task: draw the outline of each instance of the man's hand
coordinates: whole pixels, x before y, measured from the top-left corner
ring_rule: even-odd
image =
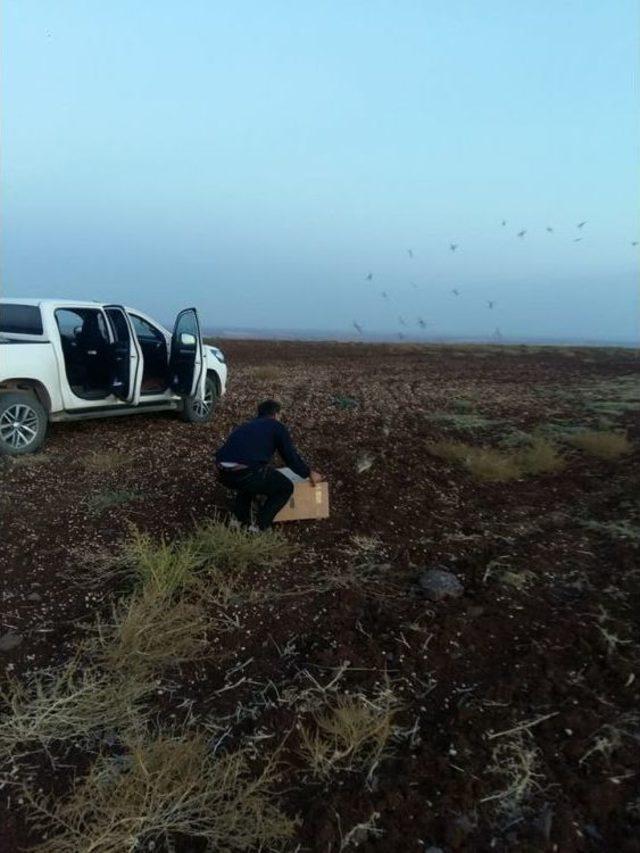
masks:
[[[310,483],[314,487],[325,480],[324,475],[316,471],[312,470],[309,475],[309,479]]]

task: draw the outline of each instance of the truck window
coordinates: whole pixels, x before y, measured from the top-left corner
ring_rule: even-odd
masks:
[[[36,306],[8,303],[0,303],[0,333],[12,333],[34,335],[43,335],[43,326],[40,308]]]
[[[129,316],[133,324],[136,335],[140,341],[144,340],[149,341],[153,341],[159,343],[164,342],[164,336],[153,326],[150,323],[138,316],[130,313]]]
[[[76,308],[72,309],[56,309],[55,316],[62,337],[74,339],[78,336],[84,335],[104,343],[109,343],[109,337],[103,312],[95,309]]]

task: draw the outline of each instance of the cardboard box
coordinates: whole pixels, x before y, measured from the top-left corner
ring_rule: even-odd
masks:
[[[308,481],[301,478],[288,468],[280,468],[279,471],[294,482],[294,491],[288,503],[275,517],[274,522],[283,522],[310,519],[323,519],[329,517],[329,504],[328,483],[323,482],[314,487]]]

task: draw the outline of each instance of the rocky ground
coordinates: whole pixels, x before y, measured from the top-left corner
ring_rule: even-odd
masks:
[[[233,603],[234,628],[219,634],[216,657],[173,673],[161,689],[163,714],[187,707],[195,718],[225,721],[229,738],[252,738],[257,748],[285,741],[279,795],[285,812],[302,820],[290,851],[409,850],[640,851],[640,746],[638,613],[640,581],[640,364],[633,352],[613,351],[343,345],[237,341],[225,344],[230,370],[229,389],[212,424],[194,428],[167,414],[53,425],[42,457],[30,463],[0,463],[0,672],[19,677],[69,658],[83,633],[82,624],[106,608],[114,592],[87,569],[89,555],[114,548],[134,526],[170,538],[227,508],[227,493],[214,481],[213,451],[233,425],[251,416],[256,401],[272,395],[284,402],[287,422],[304,455],[330,479],[331,516],[327,521],[289,525],[283,533],[300,548],[286,564],[255,573],[253,595]],[[393,702],[394,729],[382,759],[365,771],[345,768],[320,779],[307,772],[299,757],[299,704],[289,697],[311,690]],[[427,452],[427,443],[449,437],[475,445],[514,446],[534,432],[553,438],[567,460],[563,470],[504,483],[485,482]],[[636,449],[617,460],[604,461],[572,448],[567,437],[584,429],[626,430]],[[1,851],[15,851],[35,841],[10,785],[3,785]],[[423,574],[432,568],[454,575],[452,595],[430,594]],[[87,463],[95,452],[117,452],[127,461],[104,472]],[[70,758],[69,775],[83,763]],[[64,773],[55,783],[64,794]]]

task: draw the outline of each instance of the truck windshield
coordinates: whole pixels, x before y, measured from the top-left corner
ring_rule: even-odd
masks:
[[[0,302],[0,333],[10,334],[9,333],[36,335],[42,335],[43,331],[42,318],[39,306],[26,305],[13,303],[4,303]]]

